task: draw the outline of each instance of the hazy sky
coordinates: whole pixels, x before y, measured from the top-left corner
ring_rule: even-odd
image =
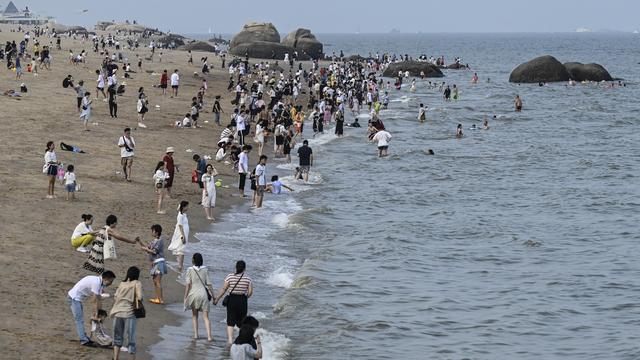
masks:
[[[99,20],[113,20],[136,19],[140,23],[175,33],[206,33],[210,27],[213,33],[236,33],[247,21],[266,21],[274,23],[282,35],[298,27],[306,27],[317,33],[387,32],[394,28],[406,32],[567,32],[582,27],[596,30],[605,29],[631,31],[640,28],[640,0],[632,0],[447,0],[441,1],[417,0],[313,0],[273,0],[269,1],[241,0],[81,0],[16,0],[15,5],[22,10],[27,4],[34,12],[56,17],[59,23],[76,24],[92,27]],[[0,0],[5,7],[9,0]],[[81,13],[85,8],[89,12]]]

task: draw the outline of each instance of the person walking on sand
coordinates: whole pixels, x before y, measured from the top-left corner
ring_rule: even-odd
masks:
[[[113,359],[118,360],[121,349],[124,343],[125,332],[127,335],[127,350],[130,355],[130,358],[135,359],[136,350],[137,318],[135,315],[135,311],[141,304],[143,297],[141,282],[139,281],[140,269],[134,266],[128,267],[126,278],[121,282],[116,291],[114,297],[114,303],[109,316],[114,318],[113,333]]]
[[[214,208],[216,204],[216,181],[215,177],[219,174],[212,164],[208,164],[206,167],[206,172],[202,176],[203,189],[202,194],[202,205],[204,209],[207,220],[216,220],[212,215],[212,208]]]
[[[79,339],[81,345],[91,347],[96,347],[96,344],[86,335],[84,324],[84,318],[83,303],[90,298],[94,305],[93,314],[92,318],[96,319],[98,316],[98,312],[101,308],[102,297],[103,289],[112,284],[116,277],[112,271],[105,271],[98,276],[94,275],[90,275],[86,276],[76,283],[67,293],[67,301],[70,307],[74,320]]]
[[[147,245],[141,243],[140,246],[142,250],[148,253],[151,264],[150,276],[152,277],[154,285],[155,295],[156,297],[149,300],[152,304],[164,304],[162,285],[162,277],[167,274],[166,262],[164,256],[164,241],[162,238],[162,227],[158,224],[151,225],[151,233],[153,240]]]
[[[117,89],[114,87],[109,87],[107,91],[109,95],[108,96],[108,103],[110,116],[113,118],[117,118],[117,112],[118,108],[117,103]]]
[[[248,312],[248,299],[252,296],[253,292],[252,281],[250,277],[245,274],[246,264],[243,260],[236,261],[235,272],[230,274],[225,278],[223,286],[219,291],[217,296],[214,301],[214,304],[224,297],[222,305],[227,308],[227,314],[226,318],[227,326],[227,337],[228,345],[232,344],[233,340],[234,326],[240,327]],[[228,294],[225,298],[228,289]]]
[[[195,253],[192,258],[193,266],[189,267],[186,274],[186,283],[183,303],[185,310],[189,308],[192,312],[193,339],[196,340],[199,338],[198,327],[198,316],[199,312],[203,312],[203,318],[207,335],[207,340],[212,343],[213,339],[209,317],[210,306],[210,302],[215,299],[213,297],[214,292],[212,283],[209,278],[207,269],[203,264],[203,256],[199,253]],[[218,302],[214,301],[214,305]]]
[[[178,271],[182,276],[185,248],[189,238],[189,224],[186,212],[188,209],[189,202],[184,200],[180,202],[177,211],[178,211],[176,224],[173,236],[170,244],[168,248],[178,260]]]
[[[51,199],[55,198],[54,192],[55,186],[55,182],[58,171],[58,165],[59,167],[61,162],[57,161],[57,157],[55,151],[55,145],[52,140],[46,143],[46,149],[44,159],[43,173],[47,175],[48,179],[48,190],[46,198]]]
[[[138,115],[138,126],[145,128],[144,121],[145,115],[148,111],[148,101],[144,92],[144,88],[140,87],[138,91],[138,98],[136,108]]]
[[[88,127],[88,123],[91,115],[91,107],[92,101],[90,98],[90,92],[85,92],[81,104],[82,111],[80,115],[80,118],[83,122],[84,127],[85,131],[89,131]]]
[[[299,163],[299,167],[301,174],[296,174],[295,178],[297,179],[299,175],[303,176],[305,182],[308,182],[310,169],[313,165],[313,159],[314,161],[313,153],[312,149],[308,145],[308,140],[304,140],[302,146],[298,149]]]
[[[155,190],[158,196],[157,207],[157,214],[163,214],[167,213],[163,210],[163,202],[166,195],[166,191],[165,186],[169,174],[166,172],[165,163],[164,161],[158,161],[153,177]]]
[[[127,182],[131,182],[131,176],[135,145],[135,141],[131,136],[131,128],[124,128],[124,135],[119,138],[118,145],[121,151],[121,164],[124,176],[124,178]]]
[[[244,190],[246,181],[247,174],[249,173],[249,159],[248,155],[252,148],[250,144],[242,146],[242,151],[239,156],[238,163],[239,184],[239,188],[240,196],[244,198],[245,194]]]
[[[84,269],[98,274],[102,274],[104,270],[104,244],[106,240],[112,238],[124,242],[135,244],[140,241],[138,237],[132,240],[125,237],[115,230],[117,225],[117,217],[114,215],[109,215],[106,219],[106,225],[98,233],[93,242],[88,258],[83,265]]]
[[[85,90],[83,86],[84,82],[81,79],[76,86],[75,85],[74,89],[76,92],[77,108],[78,112],[81,112],[82,102],[83,99],[85,95]]]
[[[166,69],[162,72],[160,83],[160,87],[162,90],[162,96],[165,97],[166,95],[166,91],[168,83],[168,73]]]
[[[178,97],[178,92],[180,80],[180,77],[178,73],[178,69],[175,69],[173,74],[171,75],[170,80],[173,93],[174,94],[170,97]]]
[[[96,75],[98,75],[98,79],[96,80],[97,84],[96,88],[97,90],[95,99],[98,100],[98,97],[101,92],[102,94],[104,99],[108,98],[104,90],[105,84],[105,78],[104,74],[100,70],[96,70]]]
[[[165,164],[165,169],[169,177],[165,181],[164,187],[166,191],[166,195],[171,199],[171,191],[176,170],[176,166],[174,163],[173,155],[175,151],[173,147],[167,147],[165,151],[165,155],[163,156],[163,160]]]

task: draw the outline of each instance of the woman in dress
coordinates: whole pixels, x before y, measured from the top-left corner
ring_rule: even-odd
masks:
[[[104,269],[104,255],[103,253],[104,243],[107,238],[112,238],[129,243],[134,244],[139,242],[139,238],[137,236],[133,241],[127,238],[115,230],[117,223],[117,217],[114,215],[109,215],[106,219],[106,226],[101,229],[93,241],[93,245],[88,258],[82,267],[89,271],[97,273],[99,275],[103,273]]]
[[[82,112],[81,110],[80,118],[83,122],[84,127],[85,131],[89,131],[88,127],[88,123],[91,116],[91,108],[92,100],[90,99],[91,93],[89,92],[85,92],[81,102]]]
[[[202,177],[203,186],[202,201],[202,206],[204,207],[206,218],[209,220],[215,220],[212,214],[212,208],[214,208],[216,204],[216,186],[215,184],[216,180],[214,177],[218,175],[217,171],[212,164],[208,164],[206,168],[206,172]]]
[[[195,253],[192,258],[193,266],[188,268],[186,275],[186,284],[184,298],[184,305],[185,309],[191,309],[192,313],[192,323],[194,334],[192,339],[198,339],[198,313],[203,311],[203,318],[207,334],[207,339],[209,342],[213,341],[209,316],[210,302],[209,297],[213,292],[213,287],[208,275],[207,269],[203,264],[203,259],[201,253]]]
[[[138,120],[139,124],[143,124],[138,126],[144,127],[144,120],[145,115],[148,111],[148,101],[144,92],[144,91],[143,87],[140,87],[138,93],[137,109],[138,115]]]
[[[227,309],[227,329],[228,345],[232,344],[233,338],[234,326],[240,327],[244,319],[247,315],[248,309],[247,299],[252,295],[253,291],[251,278],[245,275],[246,263],[241,260],[236,263],[236,272],[230,274],[225,278],[223,286],[214,301],[214,304],[224,297],[229,289],[229,294],[228,301],[226,305]]]
[[[44,163],[43,171],[48,177],[48,192],[46,198],[51,199],[55,197],[54,193],[55,183],[56,178],[58,171],[58,167],[61,163],[57,159],[55,151],[55,145],[52,140],[46,143],[46,149],[44,157]]]
[[[113,329],[114,333],[113,340],[113,347],[114,355],[113,359],[118,360],[122,345],[124,344],[124,334],[128,334],[127,345],[128,343],[128,351],[132,359],[135,359],[136,349],[136,337],[137,319],[133,311],[139,306],[137,302],[142,302],[143,295],[141,283],[139,280],[140,271],[138,267],[132,266],[127,270],[127,274],[125,280],[121,282],[116,291],[114,297],[114,303],[109,315],[114,318],[114,322]]]
[[[170,244],[168,250],[172,251],[173,255],[177,257],[179,266],[178,267],[179,273],[182,273],[185,248],[189,237],[189,225],[187,215],[186,213],[188,209],[189,202],[182,200],[179,205],[176,225],[172,239]]]

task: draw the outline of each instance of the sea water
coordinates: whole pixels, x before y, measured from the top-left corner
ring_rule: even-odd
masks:
[[[448,62],[459,55],[473,70],[446,70],[443,81],[460,87],[460,101],[444,102],[440,90],[427,87],[428,80],[418,80],[416,92],[390,90],[391,104],[380,116],[393,136],[387,158],[377,159],[375,145],[366,142],[365,129],[345,129],[345,137],[338,139],[329,132],[309,141],[316,157],[309,185],[292,180],[292,166],[270,159],[267,177],[277,174],[297,192],[265,196],[265,209],[251,211],[246,204],[225,215],[189,249],[203,253],[217,288],[238,259],[244,259],[254,283],[254,296],[249,299],[249,311],[260,320],[266,359],[634,359],[640,357],[638,329],[640,314],[639,250],[640,160],[638,107],[640,70],[639,37],[629,34],[426,34],[390,35],[320,35],[327,52],[367,55],[389,51],[400,54],[445,56]],[[628,85],[611,89],[598,84],[517,85],[508,83],[509,72],[518,64],[547,53],[563,61],[598,62]],[[220,306],[211,310],[216,343],[191,342],[190,315],[178,304],[169,307],[185,316],[179,327],[166,326],[159,331],[164,340],[151,349],[156,359],[224,358],[224,310]],[[429,106],[426,124],[417,122],[419,102]],[[524,99],[524,112],[514,113],[513,100],[517,93]],[[480,128],[487,115],[491,130],[469,130],[473,124]],[[464,138],[455,138],[455,127],[463,123]],[[469,84],[474,71],[481,77],[478,85]],[[425,155],[432,148],[436,156]]]

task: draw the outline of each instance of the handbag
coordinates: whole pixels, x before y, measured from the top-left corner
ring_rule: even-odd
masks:
[[[105,260],[110,259],[117,259],[117,255],[114,240],[109,237],[108,232],[105,228],[104,231],[104,236],[105,238],[103,246],[103,257]]]
[[[235,289],[238,284],[241,280],[244,275],[244,272],[239,279],[229,293],[229,295],[227,295],[224,298],[222,302],[222,304],[225,308],[228,304],[229,298],[229,296]]]
[[[145,318],[146,316],[146,311],[142,302],[142,300],[137,298],[137,295],[134,289],[134,316],[137,318]]]
[[[211,301],[212,300],[212,296],[210,292],[205,283],[204,283],[199,275],[198,271],[194,269],[194,270],[196,274],[206,291],[207,295],[208,301]]]

